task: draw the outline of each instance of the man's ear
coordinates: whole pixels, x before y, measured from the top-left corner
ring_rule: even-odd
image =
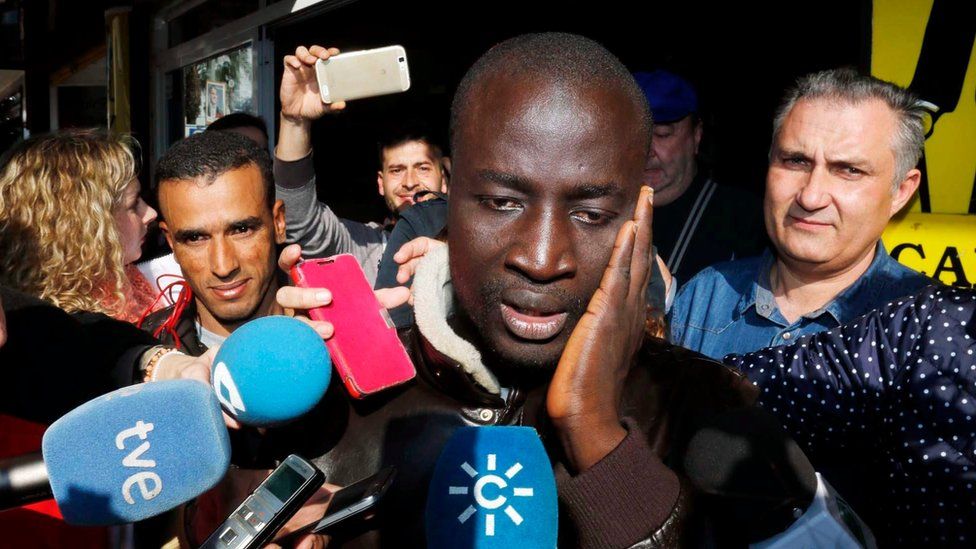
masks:
[[[441,159],[441,164],[442,182],[440,192],[447,194],[449,191],[449,183],[451,175],[452,163],[451,157],[447,156],[443,156]]]
[[[377,171],[377,180],[378,192],[380,196],[385,196],[385,191],[384,186],[383,175],[382,171]]]
[[[921,172],[917,169],[913,169],[908,171],[904,179],[898,185],[895,189],[889,214],[889,218],[893,216],[901,210],[913,197],[920,184]]]
[[[277,199],[273,206],[272,212],[275,240],[276,244],[283,244],[286,239],[286,226],[285,205],[282,199]]]

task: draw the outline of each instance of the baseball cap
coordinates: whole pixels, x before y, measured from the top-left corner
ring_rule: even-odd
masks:
[[[668,123],[677,121],[698,110],[698,102],[697,95],[692,85],[685,79],[673,73],[663,70],[656,70],[651,72],[635,72],[633,76],[644,93],[650,106],[654,123]]]

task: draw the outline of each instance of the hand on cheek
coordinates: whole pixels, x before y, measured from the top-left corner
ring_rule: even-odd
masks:
[[[569,461],[577,472],[585,471],[612,451],[627,434],[620,422],[619,403],[626,377],[643,340],[646,311],[645,290],[650,278],[652,257],[651,230],[653,191],[648,187],[642,187],[633,219],[625,223],[618,233],[612,254],[600,284],[571,335],[562,354],[547,395],[547,410],[558,430]]]

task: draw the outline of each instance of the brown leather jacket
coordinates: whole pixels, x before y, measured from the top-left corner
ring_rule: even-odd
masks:
[[[411,328],[400,332],[419,373],[416,379],[405,386],[359,401],[349,398],[339,380],[334,380],[318,408],[299,422],[271,431],[252,446],[256,462],[277,460],[294,451],[315,461],[330,483],[345,485],[367,476],[390,464],[398,468],[398,478],[385,499],[382,515],[367,526],[335,536],[330,547],[424,546],[424,511],[428,484],[442,447],[458,427],[486,425],[523,425],[535,427],[554,463],[560,497],[560,547],[625,547],[636,543],[645,548],[699,544],[708,520],[693,511],[694,493],[682,479],[680,466],[687,440],[704,418],[728,408],[752,405],[755,388],[740,374],[701,356],[656,339],[646,342],[626,383],[622,410],[630,435],[605,459],[581,475],[571,476],[564,470],[562,451],[544,411],[545,384],[511,388],[505,400],[484,390],[450,359],[439,353]]]
[[[441,449],[457,428],[464,426],[522,425],[535,427],[553,461],[560,498],[560,547],[667,547],[708,544],[716,505],[695,506],[696,494],[683,479],[681,465],[688,440],[702,422],[714,414],[730,408],[751,405],[755,398],[755,388],[739,373],[702,356],[652,337],[646,341],[627,379],[622,400],[622,419],[631,433],[612,453],[592,468],[574,477],[565,471],[563,452],[545,413],[545,381],[509,388],[505,400],[485,389],[457,361],[436,351],[415,326],[399,331],[417,369],[418,377],[407,385],[361,400],[350,399],[339,379],[335,379],[317,409],[297,422],[260,435],[252,428],[233,432],[233,464],[247,468],[272,468],[291,452],[314,460],[331,484],[346,485],[368,476],[389,465],[397,466],[398,478],[385,499],[382,514],[370,523],[336,535],[329,547],[423,546],[424,512],[428,485]],[[196,339],[193,307],[188,307],[175,328],[188,352],[199,355],[204,349]],[[168,311],[159,311],[148,319],[144,329],[151,330],[166,318]]]

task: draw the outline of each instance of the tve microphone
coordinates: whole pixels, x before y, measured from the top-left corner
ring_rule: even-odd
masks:
[[[236,329],[221,346],[214,360],[211,380],[218,399],[228,413],[246,425],[259,426],[270,426],[294,420],[310,411],[321,399],[328,388],[331,376],[331,361],[326,347],[321,338],[311,327],[296,319],[282,316],[268,316],[251,321]]]
[[[230,444],[220,407],[208,386],[192,380],[175,380],[135,385],[120,389],[87,402],[56,421],[46,431],[42,440],[42,457],[21,458],[0,464],[0,496],[5,507],[33,502],[54,496],[65,522],[77,525],[107,525],[134,522],[160,514],[212,488],[225,474],[230,462]]]
[[[429,487],[426,511],[426,536],[430,548],[555,548],[558,535],[558,508],[556,486],[549,459],[534,429],[527,427],[466,427],[458,430],[447,443],[439,458]]]
[[[734,502],[723,507],[723,519],[730,529],[728,533],[754,548],[825,547],[845,548],[876,547],[873,535],[853,511],[814,470],[811,463],[774,416],[759,408],[745,408],[725,412],[715,417],[693,435],[685,455],[684,467],[692,483],[704,493]]]

